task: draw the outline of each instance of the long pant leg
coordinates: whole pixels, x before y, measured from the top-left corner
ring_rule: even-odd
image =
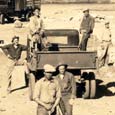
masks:
[[[105,65],[105,63],[107,63],[108,56],[108,52],[109,44],[105,42],[104,44],[103,42],[103,46],[104,48],[102,52],[100,57],[99,58],[99,66],[101,67]]]
[[[49,115],[47,110],[42,106],[38,105],[37,110],[37,115]]]
[[[90,36],[90,34],[84,33],[83,32],[82,39],[80,45],[80,49],[84,51],[86,51],[88,39]]]
[[[65,115],[72,115],[72,105],[69,104],[70,95],[64,95],[66,96],[62,96],[62,100],[63,100],[66,112]]]
[[[15,67],[15,64],[16,62],[12,60],[9,60],[9,62],[7,66],[8,71],[7,72],[7,79],[8,77],[7,86],[7,90],[9,90],[10,92],[11,88],[11,83],[12,77],[12,73]]]

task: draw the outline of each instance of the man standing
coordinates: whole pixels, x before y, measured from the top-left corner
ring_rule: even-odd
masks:
[[[19,43],[19,37],[15,36],[12,38],[12,43],[7,45],[1,46],[0,48],[1,48],[6,52],[8,59],[8,64],[7,69],[8,69],[6,78],[7,76],[8,79],[7,89],[8,93],[11,93],[11,85],[12,77],[12,73],[14,69],[15,65],[19,65],[22,64],[20,65],[24,64],[25,66],[25,70],[28,75],[29,73],[29,71],[27,66],[27,62],[26,61],[22,62],[19,60],[21,57],[22,50],[23,51],[27,50],[27,46],[20,44]]]
[[[101,55],[99,58],[99,67],[101,67],[105,65],[106,67],[108,65],[109,57],[109,53],[108,53],[110,45],[112,44],[111,41],[111,32],[110,28],[109,23],[107,20],[105,23],[105,27],[103,33],[102,32],[101,42],[101,46],[102,50]]]
[[[80,32],[82,35],[82,37],[80,45],[80,49],[84,51],[86,51],[87,46],[88,38],[90,38],[90,36],[93,31],[95,22],[93,17],[89,14],[89,9],[86,9],[83,11],[84,15],[82,21],[80,25]]]
[[[76,98],[76,85],[73,74],[69,72],[66,71],[67,67],[67,65],[65,64],[59,64],[57,68],[59,72],[59,75],[58,73],[57,78],[59,82],[61,87],[62,101],[62,105],[59,106],[61,106],[63,110],[61,110],[66,112],[62,112],[65,114],[63,115],[72,115],[72,106],[70,102],[72,102],[69,100],[72,100]]]
[[[37,115],[55,115],[54,112],[56,107],[59,103],[61,96],[60,86],[57,80],[52,76],[53,72],[55,72],[55,68],[51,65],[47,64],[45,65],[44,66],[44,77],[37,82],[35,86],[34,94],[33,98],[34,100],[38,105],[37,111]]]

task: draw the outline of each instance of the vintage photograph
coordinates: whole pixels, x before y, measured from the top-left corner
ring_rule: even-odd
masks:
[[[115,0],[0,0],[0,115],[115,115],[115,43]]]

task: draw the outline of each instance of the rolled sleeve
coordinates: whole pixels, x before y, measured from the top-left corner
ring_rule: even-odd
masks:
[[[34,100],[40,98],[40,94],[41,90],[40,92],[41,88],[40,89],[41,85],[41,82],[39,81],[38,80],[35,86],[33,97]]]

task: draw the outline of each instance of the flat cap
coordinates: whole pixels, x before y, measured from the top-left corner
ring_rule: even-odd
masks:
[[[89,9],[87,8],[83,10],[83,13],[88,12],[89,12]]]
[[[49,64],[45,64],[44,67],[43,67],[45,72],[55,72],[56,71],[55,67]]]

